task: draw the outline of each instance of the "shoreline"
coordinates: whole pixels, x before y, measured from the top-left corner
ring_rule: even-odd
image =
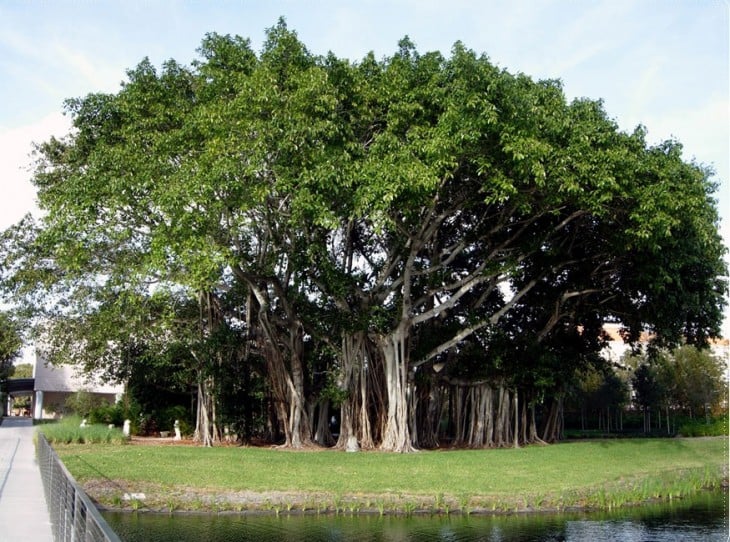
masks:
[[[293,451],[258,448],[230,449],[225,447],[204,449],[182,445],[119,446],[114,444],[60,444],[55,450],[95,504],[105,511],[147,511],[159,513],[320,514],[416,515],[472,515],[523,514],[612,510],[686,498],[707,489],[728,492],[727,436],[704,439],[646,439],[622,442],[608,441],[566,443],[553,446],[480,451],[460,450],[408,455],[328,453],[324,451]]]
[[[440,515],[490,516],[604,512],[683,500],[705,493],[723,491],[728,496],[728,479],[726,471],[723,478],[703,485],[687,485],[684,471],[678,471],[675,480],[668,482],[659,482],[648,479],[638,480],[631,486],[621,486],[610,488],[586,488],[557,494],[505,496],[438,496],[397,494],[375,495],[272,491],[267,492],[198,490],[189,488],[155,487],[149,484],[124,484],[130,491],[119,495],[120,484],[93,480],[84,484],[84,490],[91,498],[99,510],[105,512],[201,515],[231,514],[236,515],[345,515],[391,516]],[[647,488],[647,482],[656,484],[647,490],[651,494],[641,495],[641,486]]]

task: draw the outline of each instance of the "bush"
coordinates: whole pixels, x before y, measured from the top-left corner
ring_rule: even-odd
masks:
[[[103,399],[87,391],[78,391],[78,392],[68,397],[65,402],[66,409],[82,418],[88,418],[91,412],[102,405]]]
[[[125,418],[124,407],[118,403],[114,405],[101,405],[95,408],[89,413],[88,420],[89,424],[103,424],[105,425],[112,424],[116,426],[123,426]]]
[[[113,405],[104,403],[92,409],[88,415],[87,420],[89,424],[101,424],[105,425],[112,424],[116,426],[122,427],[125,420],[129,419],[131,422],[131,430],[132,434],[139,434],[139,426],[140,406],[135,402],[122,399]]]
[[[137,434],[145,436],[156,436],[158,432],[158,427],[156,419],[151,415],[147,415],[141,414],[138,418],[138,428],[136,432]]]
[[[191,426],[188,420],[188,412],[185,407],[178,405],[163,409],[157,416],[158,426],[161,431],[174,431],[174,424],[177,419],[180,425],[180,430],[183,435],[191,434]]]
[[[728,424],[728,416],[721,416],[710,421],[709,423],[701,419],[686,421],[680,425],[678,432],[679,436],[690,437],[715,436],[729,435]]]

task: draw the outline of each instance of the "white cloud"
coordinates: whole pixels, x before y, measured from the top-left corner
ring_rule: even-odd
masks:
[[[92,59],[81,51],[72,49],[68,44],[58,43],[50,50],[52,54],[65,65],[65,69],[69,72],[77,74],[78,78],[83,78],[82,86],[91,91],[110,91],[115,90],[124,73],[122,69],[115,69],[111,70],[104,65],[101,61]]]
[[[35,200],[35,190],[30,181],[33,143],[45,141],[52,135],[61,136],[67,133],[70,127],[69,119],[65,117],[60,113],[52,113],[30,124],[10,129],[0,129],[0,148],[4,150],[0,156],[0,192],[3,196],[0,200],[0,229],[5,229],[17,222],[26,214],[30,212],[34,213],[38,211]]]

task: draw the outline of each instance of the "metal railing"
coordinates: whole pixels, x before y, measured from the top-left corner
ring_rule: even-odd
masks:
[[[103,518],[93,503],[65,467],[42,433],[38,433],[36,451],[47,503],[51,518],[53,536],[55,541],[70,542],[121,542],[121,540]]]

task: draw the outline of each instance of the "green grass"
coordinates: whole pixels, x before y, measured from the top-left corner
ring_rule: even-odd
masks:
[[[437,513],[460,510],[464,511],[563,508],[573,506],[608,508],[641,501],[685,496],[704,487],[718,487],[727,476],[727,440],[723,437],[702,439],[645,439],[575,442],[518,449],[439,451],[400,455],[371,452],[349,454],[333,451],[290,451],[256,448],[167,446],[53,445],[70,471],[82,484],[94,485],[94,481],[111,480],[120,487],[141,489],[153,494],[159,493],[164,502],[161,508],[188,509],[183,498],[172,504],[170,495],[186,493],[215,497],[216,507],[220,510],[220,495],[246,491],[278,497],[266,501],[271,508],[291,510],[291,501],[283,508],[287,499],[315,501],[329,511],[373,509],[406,512],[430,510]],[[102,502],[110,496],[96,495]]]
[[[126,440],[121,429],[117,428],[110,429],[107,425],[97,424],[80,427],[81,422],[81,418],[73,416],[65,419],[61,422],[57,423],[45,424],[39,425],[37,430],[44,434],[49,443],[53,445],[70,444],[98,444],[102,443],[119,445]]]

